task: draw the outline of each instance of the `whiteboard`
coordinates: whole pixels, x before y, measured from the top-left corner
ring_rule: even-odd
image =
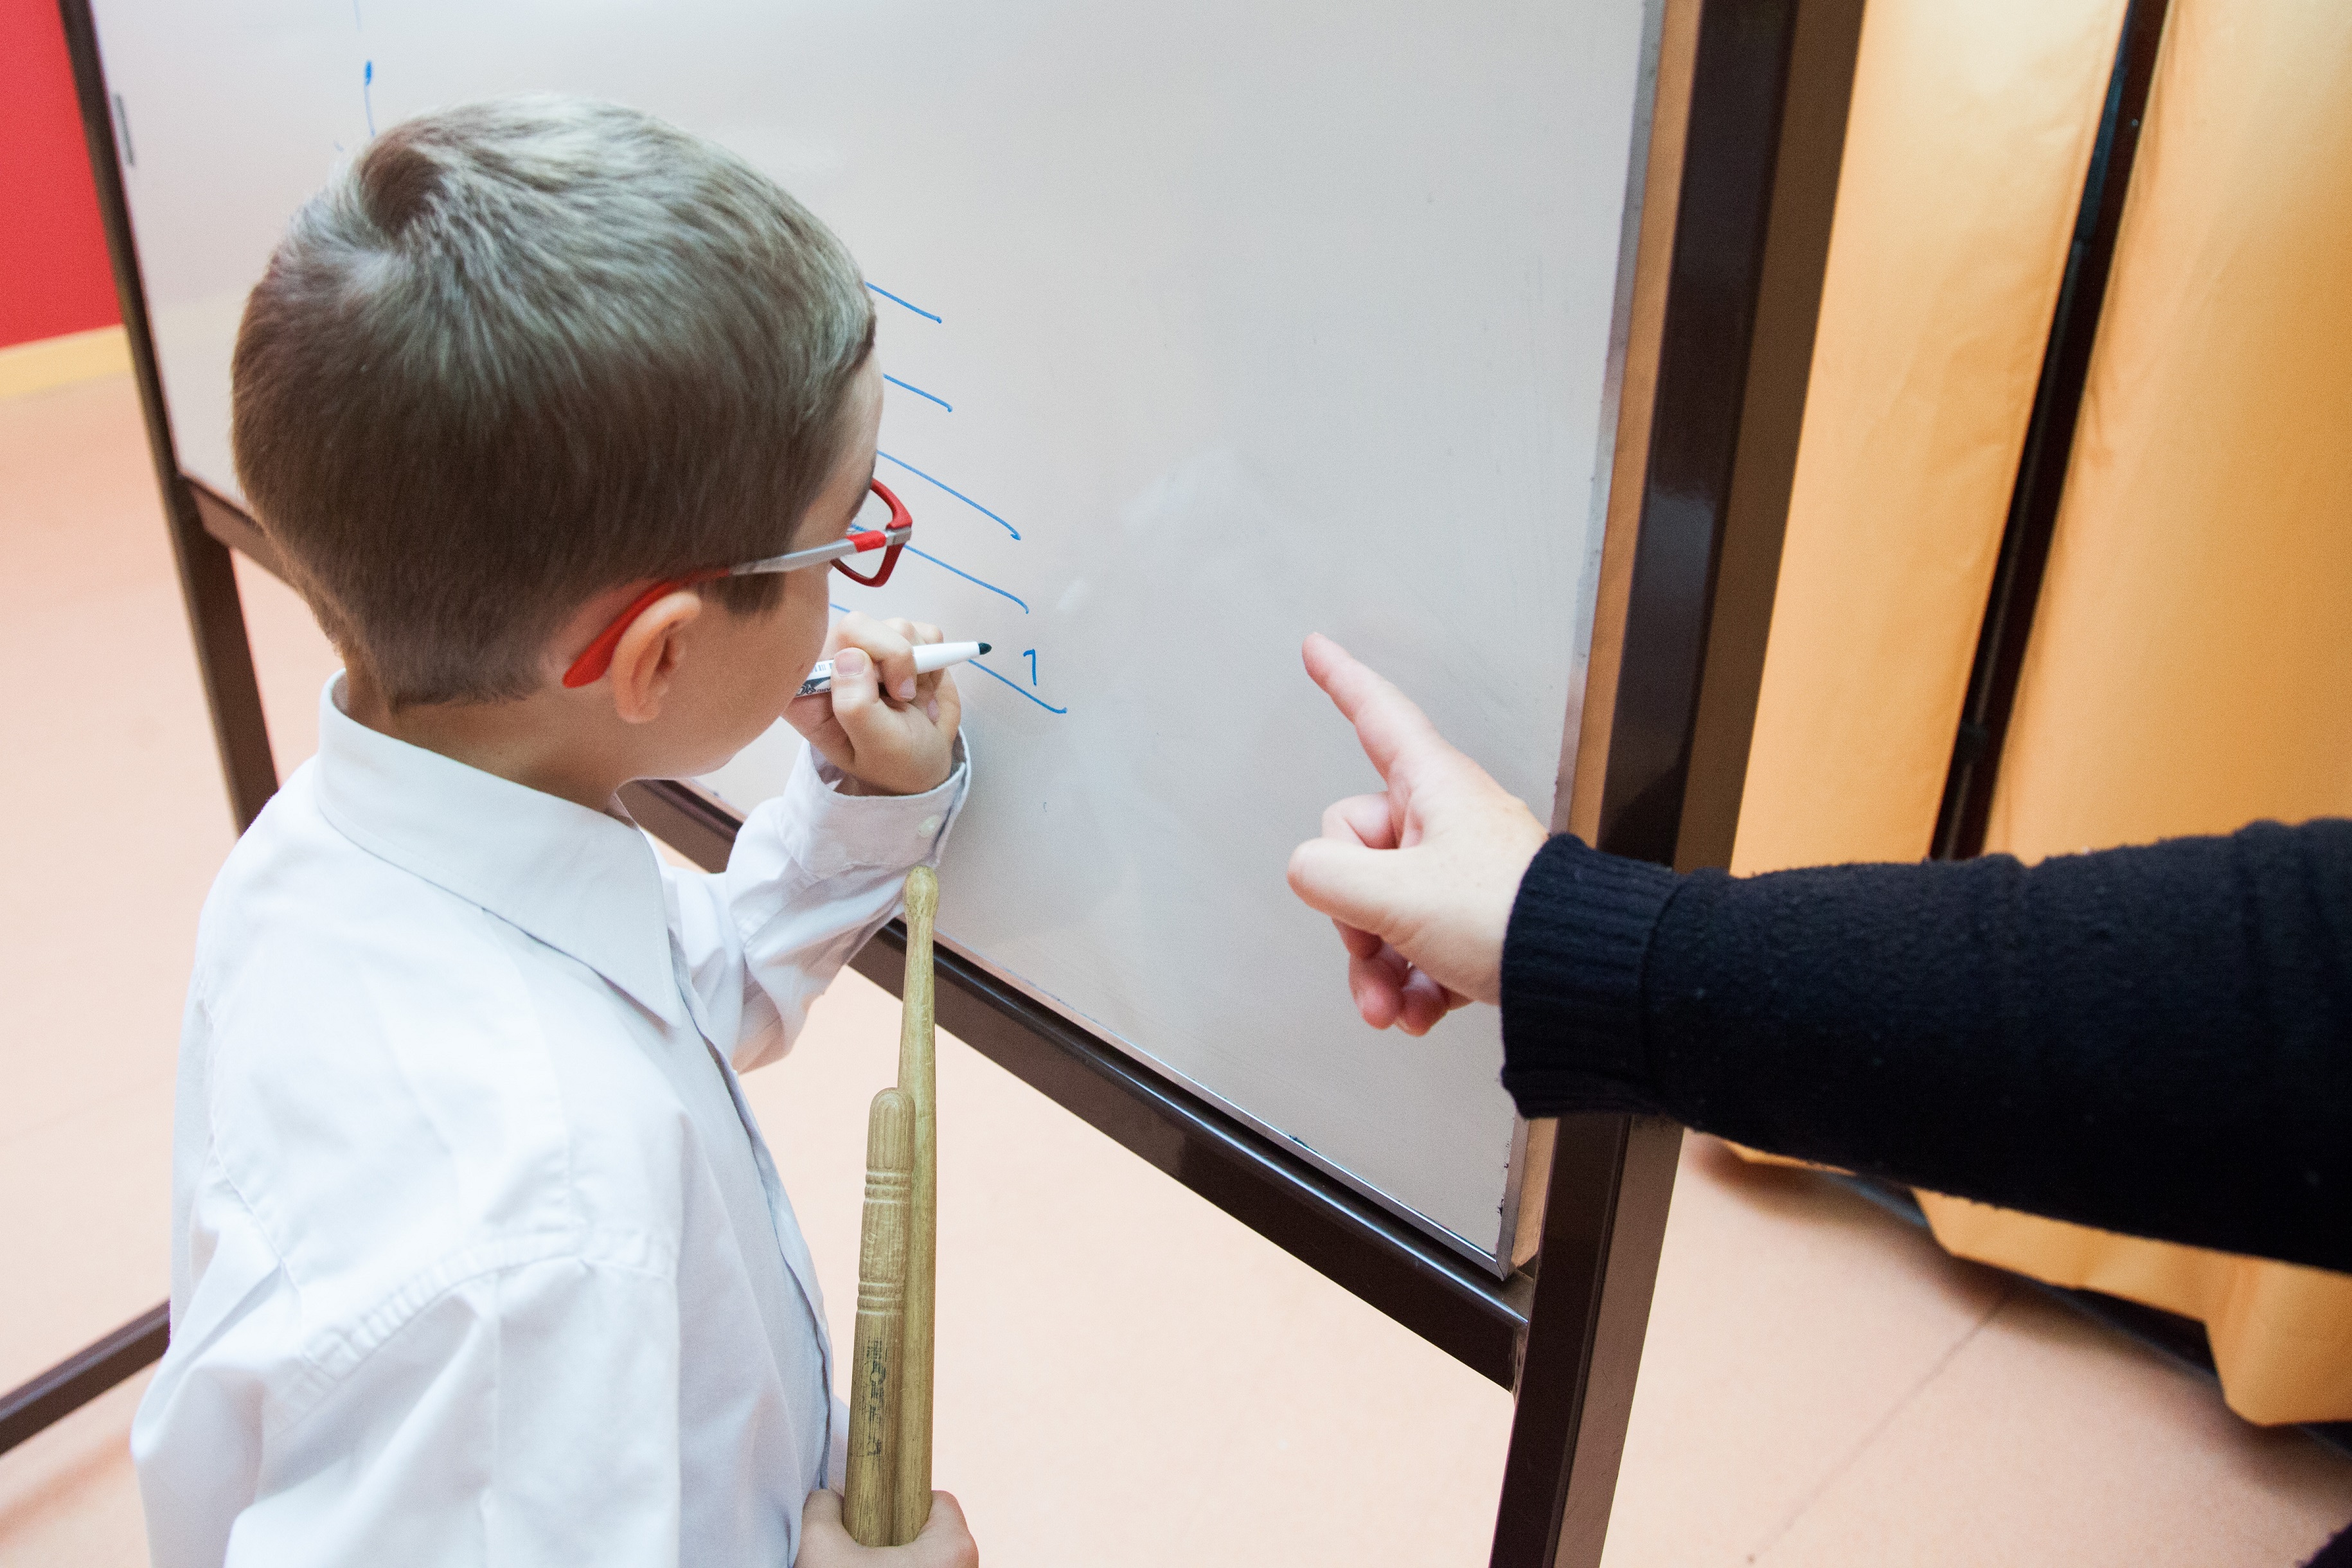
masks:
[[[976,786],[941,870],[945,942],[1224,1105],[1473,1256],[1507,1252],[1514,1131],[1493,1009],[1465,1009],[1423,1041],[1369,1030],[1353,1014],[1330,928],[1288,895],[1283,866],[1329,801],[1376,784],[1349,732],[1298,668],[1301,637],[1324,629],[1387,672],[1541,816],[1566,784],[1562,748],[1580,708],[1597,574],[1655,17],[1650,0],[1100,3],[753,0],[98,0],[95,10],[181,467],[231,497],[226,373],[237,314],[286,217],[372,130],[432,106],[544,89],[628,101],[729,145],[779,179],[845,237],[875,289],[887,388],[881,471],[912,510],[920,550],[878,591],[834,576],[835,604],[933,621],[996,652],[961,676]],[[709,782],[740,805],[778,788],[797,741],[782,731]]]

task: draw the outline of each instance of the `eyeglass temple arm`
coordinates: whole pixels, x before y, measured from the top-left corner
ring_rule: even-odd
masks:
[[[619,642],[637,618],[664,596],[727,575],[724,571],[696,572],[680,578],[657,582],[635,599],[593,639],[567,670],[562,683],[566,689],[575,689],[595,683],[607,670]]]
[[[727,570],[724,575],[750,575],[793,570],[802,566],[827,563],[875,550],[902,545],[911,537],[912,523],[886,529],[855,531],[835,543],[747,563]],[[843,552],[837,546],[844,542],[858,542],[856,550]],[[869,539],[876,542],[862,542]]]

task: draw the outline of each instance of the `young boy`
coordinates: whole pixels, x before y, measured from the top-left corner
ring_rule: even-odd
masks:
[[[921,1542],[868,1553],[841,1531],[830,1350],[810,1258],[735,1075],[788,1050],[811,1000],[896,907],[905,870],[935,860],[969,784],[953,680],[913,673],[911,647],[935,629],[849,616],[827,633],[827,563],[869,490],[881,397],[867,292],[838,240],[773,184],[726,152],[619,107],[536,98],[430,114],[380,136],[296,216],[247,309],[234,359],[234,442],[240,479],[268,536],[347,663],[320,700],[320,744],[234,849],[205,909],[184,1028],[175,1130],[172,1341],[132,1436],[156,1564],[691,1564],[977,1563],[958,1509],[941,1493]],[[751,814],[722,877],[668,870],[614,800],[625,781],[709,772],[783,713],[813,743],[784,795]],[[836,659],[831,698],[793,695],[822,648]]]

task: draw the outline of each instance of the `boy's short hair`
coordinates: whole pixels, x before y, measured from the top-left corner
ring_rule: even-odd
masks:
[[[533,96],[420,115],[377,136],[295,216],[246,308],[233,364],[233,449],[244,493],[331,638],[398,705],[520,697],[538,682],[545,643],[583,602],[612,586],[780,553],[844,449],[847,388],[873,346],[874,314],[857,268],[837,238],[787,194],[733,153],[645,114],[613,104]],[[773,605],[780,580],[761,574],[712,584],[720,604],[748,613]]]

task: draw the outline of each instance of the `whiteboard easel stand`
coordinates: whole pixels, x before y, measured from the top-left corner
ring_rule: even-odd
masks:
[[[1670,222],[1633,203],[1643,245],[1623,281],[1628,300],[1619,479],[1641,462],[1641,484],[1612,499],[1588,681],[1553,823],[1615,852],[1685,868],[1727,864],[1747,760],[1801,417],[1862,16],[1862,0],[1661,0],[1647,190],[1675,193]],[[1496,1568],[1588,1568],[1600,1563],[1681,1139],[1672,1123],[1619,1115],[1573,1115],[1528,1130],[1521,1184],[1540,1179],[1544,1204],[1521,1209],[1519,1268],[1501,1279],[1178,1083],[943,946],[937,1007],[942,1027],[1250,1227],[1517,1396],[1491,1560]],[[234,815],[242,831],[278,784],[230,552],[284,575],[252,520],[181,471],[156,361],[89,0],[60,0],[98,191],[170,533]],[[159,1358],[166,1342],[161,1306],[0,1400],[0,1452]],[[721,867],[740,818],[691,784],[634,784],[625,795],[638,820],[701,866]],[[895,992],[904,931],[894,922],[852,964]]]

